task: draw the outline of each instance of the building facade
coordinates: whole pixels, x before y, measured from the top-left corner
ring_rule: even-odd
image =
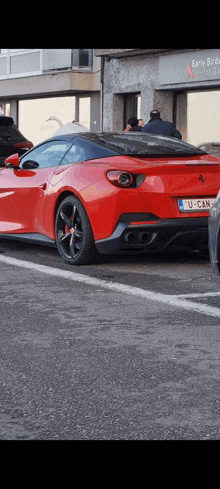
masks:
[[[80,121],[80,100],[87,98],[90,113],[88,117],[89,130],[100,130],[100,70],[101,62],[100,58],[94,56],[94,50],[90,49],[0,49],[0,104],[4,113],[10,114],[14,119],[15,123],[19,126],[19,105],[22,101],[53,98],[56,99],[62,97],[64,104],[66,97],[74,97],[74,104],[75,110],[72,116],[72,120]],[[51,115],[56,116],[56,103],[54,109]]]
[[[129,117],[136,115],[148,123],[150,111],[154,108],[160,110],[161,116],[164,120],[172,121],[181,132],[184,140],[194,143],[205,137],[220,141],[220,49],[113,49],[95,49],[95,55],[104,59],[103,92],[103,130],[124,130]],[[218,129],[214,134],[214,127]],[[192,138],[193,130],[195,134]]]

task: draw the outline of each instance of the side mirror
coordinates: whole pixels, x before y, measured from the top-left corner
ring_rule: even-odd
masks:
[[[22,169],[35,169],[39,168],[39,164],[36,162],[32,160],[28,160],[24,162],[22,166]]]
[[[17,152],[16,154],[14,154],[10,156],[6,159],[4,160],[7,167],[18,168],[20,163],[19,158],[19,156]]]

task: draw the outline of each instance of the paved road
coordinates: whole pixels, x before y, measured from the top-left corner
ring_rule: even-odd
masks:
[[[55,249],[1,240],[0,245],[0,318],[0,439],[84,440],[89,439],[220,439],[220,390],[219,377],[220,355],[219,351],[220,331],[220,279],[213,274],[209,261],[197,253],[109,257],[94,266],[72,267],[62,263]]]

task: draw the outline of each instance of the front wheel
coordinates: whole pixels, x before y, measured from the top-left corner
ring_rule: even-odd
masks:
[[[97,253],[94,242],[93,234],[89,220],[85,210],[82,204],[77,197],[70,195],[63,200],[60,205],[57,212],[55,223],[56,241],[59,253],[64,261],[72,265],[82,265],[92,263],[95,259]]]

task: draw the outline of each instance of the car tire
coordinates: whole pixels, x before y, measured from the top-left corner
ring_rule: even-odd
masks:
[[[63,260],[67,263],[73,265],[85,265],[94,262],[98,253],[95,247],[92,229],[86,212],[82,204],[77,197],[73,195],[70,195],[61,202],[56,215],[55,224],[56,242],[58,250]]]

